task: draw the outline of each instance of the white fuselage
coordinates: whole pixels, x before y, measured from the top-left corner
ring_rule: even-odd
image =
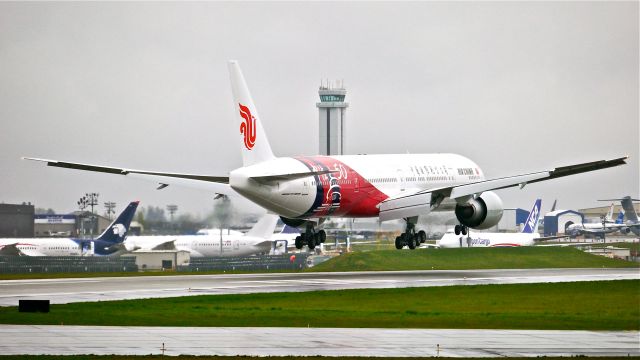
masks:
[[[535,239],[540,237],[538,233],[491,233],[473,232],[468,235],[456,235],[453,233],[446,233],[438,243],[438,246],[442,248],[478,247],[503,247],[526,246],[534,246],[534,239]]]
[[[144,250],[150,250],[155,248],[162,244],[168,245],[171,249],[188,251],[191,257],[234,256],[244,256],[269,252],[271,244],[265,241],[265,239],[243,235],[228,234],[222,234],[222,240],[219,234],[217,235],[198,235],[156,236],[129,236],[125,241],[125,248],[130,251],[139,249]]]
[[[232,188],[245,197],[271,211],[288,218],[342,217],[376,217],[379,213],[379,204],[384,200],[404,193],[408,194],[423,189],[431,189],[484,180],[484,174],[477,164],[462,156],[454,154],[395,154],[391,155],[368,155],[322,156],[287,158],[278,158],[234,170],[230,175],[230,184]],[[298,173],[331,170],[336,172],[291,180],[280,180],[258,181],[252,178],[287,173]],[[446,203],[440,206],[437,210],[452,210]]]
[[[78,256],[83,255],[81,246],[79,241],[75,241],[70,238],[6,238],[4,239],[0,239],[0,249],[7,245],[14,245],[22,253],[28,256]]]

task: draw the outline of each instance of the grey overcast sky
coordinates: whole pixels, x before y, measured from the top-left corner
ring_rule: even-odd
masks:
[[[37,163],[20,160],[21,155],[144,169],[222,175],[241,165],[226,60],[239,60],[275,153],[282,155],[316,154],[318,146],[317,90],[321,79],[344,79],[348,92],[347,153],[398,153],[455,152],[475,160],[489,177],[549,169],[566,164],[631,155],[628,166],[498,192],[507,206],[528,208],[536,197],[542,197],[544,212],[556,198],[561,209],[600,206],[596,199],[628,195],[639,196],[639,2],[626,2],[392,2],[300,2],[124,3],[120,2],[28,3],[0,3],[0,201],[10,203],[28,202],[65,213],[76,209],[76,200],[86,192],[99,192],[101,201],[116,201],[120,210],[129,200],[138,199],[145,205],[177,204],[180,210],[203,214],[213,207],[212,193],[172,186],[157,192],[153,183],[118,176],[49,168]]]

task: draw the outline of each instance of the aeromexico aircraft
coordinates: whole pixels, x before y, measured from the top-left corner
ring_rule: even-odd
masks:
[[[113,255],[124,251],[123,242],[138,205],[138,200],[130,203],[99,237],[93,240],[74,238],[10,238],[0,239],[0,255],[44,256],[81,256],[96,255],[100,256]]]
[[[534,204],[525,223],[523,230],[519,233],[500,233],[474,232],[467,235],[456,235],[452,233],[446,233],[438,243],[438,247],[445,248],[476,247],[502,247],[531,246],[542,241],[559,238],[559,236],[545,237],[540,237],[538,231],[538,226],[541,209],[541,199],[537,199]]]
[[[129,236],[125,241],[124,246],[128,251],[143,250],[181,250],[188,251],[191,257],[226,256],[243,256],[261,253],[268,253],[271,249],[273,242],[270,238],[272,236],[278,220],[278,216],[273,214],[265,214],[260,219],[246,234],[235,232],[209,232],[196,235],[138,236]]]
[[[240,195],[278,215],[287,224],[305,229],[296,242],[298,248],[307,245],[312,248],[324,241],[326,235],[322,227],[325,219],[333,217],[378,217],[381,221],[399,219],[406,220],[406,230],[396,240],[397,249],[407,246],[412,249],[425,238],[425,233],[416,229],[417,218],[432,211],[454,211],[460,224],[455,227],[456,233],[466,234],[467,228],[487,229],[498,223],[503,213],[502,200],[492,191],[517,186],[521,188],[528,184],[626,164],[627,157],[569,165],[548,170],[497,178],[488,178],[476,163],[464,156],[453,154],[403,154],[277,157],[273,154],[256,108],[237,61],[229,61],[229,69],[236,116],[234,120],[239,131],[235,136],[242,152],[243,166],[231,171],[227,176],[217,176],[138,170],[33,158],[26,159],[46,162],[50,166],[102,172],[147,178],[159,183],[158,189],[171,184],[193,184],[206,187],[215,193],[234,196]]]

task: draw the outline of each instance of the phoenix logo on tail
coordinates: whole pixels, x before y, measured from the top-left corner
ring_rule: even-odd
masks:
[[[251,114],[249,108],[239,103],[240,113],[241,117],[245,120],[240,126],[240,131],[244,136],[244,144],[247,149],[250,150],[254,147],[256,139],[256,128],[255,124],[256,120]]]

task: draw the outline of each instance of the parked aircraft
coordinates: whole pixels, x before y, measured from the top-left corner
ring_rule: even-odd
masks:
[[[468,228],[487,229],[498,223],[503,213],[502,200],[492,191],[517,186],[521,188],[528,184],[623,165],[628,157],[594,161],[559,167],[554,169],[489,179],[475,162],[463,156],[454,154],[401,154],[277,157],[273,154],[256,108],[237,61],[229,61],[229,69],[239,134],[237,139],[242,152],[243,166],[230,172],[228,176],[197,175],[129,169],[34,158],[25,159],[45,162],[49,166],[110,173],[146,178],[159,183],[159,188],[164,188],[170,184],[205,186],[218,194],[243,197],[280,216],[286,224],[305,229],[296,244],[299,249],[305,245],[313,248],[325,240],[326,234],[322,228],[324,220],[331,217],[378,217],[381,221],[402,219],[406,221],[405,232],[396,238],[396,248],[407,246],[412,249],[423,240],[424,233],[415,228],[419,217],[433,211],[454,211],[459,224],[455,226],[455,234],[467,234]]]
[[[245,234],[236,232],[228,233],[224,231],[220,235],[220,231],[204,234],[195,235],[141,236],[129,236],[125,241],[125,246],[128,251],[143,250],[184,250],[190,252],[190,257],[229,256],[243,256],[270,252],[273,243],[270,239],[277,223],[279,216],[272,214],[266,214]]]
[[[573,237],[586,234],[601,237],[607,234],[619,231],[623,228],[619,225],[623,224],[624,213],[621,211],[615,221],[612,218],[614,208],[614,204],[612,202],[609,212],[604,217],[601,222],[574,224],[569,225],[566,229],[565,233],[570,236]]]
[[[124,247],[122,245],[138,205],[139,201],[133,201],[122,212],[96,240],[73,238],[20,238],[22,239],[10,238],[0,239],[0,255],[43,256],[67,256],[114,255],[123,251]]]
[[[636,235],[640,235],[640,220],[637,214],[633,205],[633,201],[640,201],[640,200],[636,199],[632,199],[630,196],[626,196],[620,199],[616,199],[600,200],[601,201],[620,201],[626,217],[627,221],[622,221],[619,229],[621,233],[628,234],[632,232]]]
[[[537,231],[541,207],[541,199],[537,199],[525,223],[525,226],[520,233],[501,233],[475,232],[465,235],[456,235],[450,232],[446,234],[438,241],[437,245],[442,248],[477,247],[502,247],[525,246],[532,246],[541,241],[558,238],[557,236],[551,237],[540,237]]]

